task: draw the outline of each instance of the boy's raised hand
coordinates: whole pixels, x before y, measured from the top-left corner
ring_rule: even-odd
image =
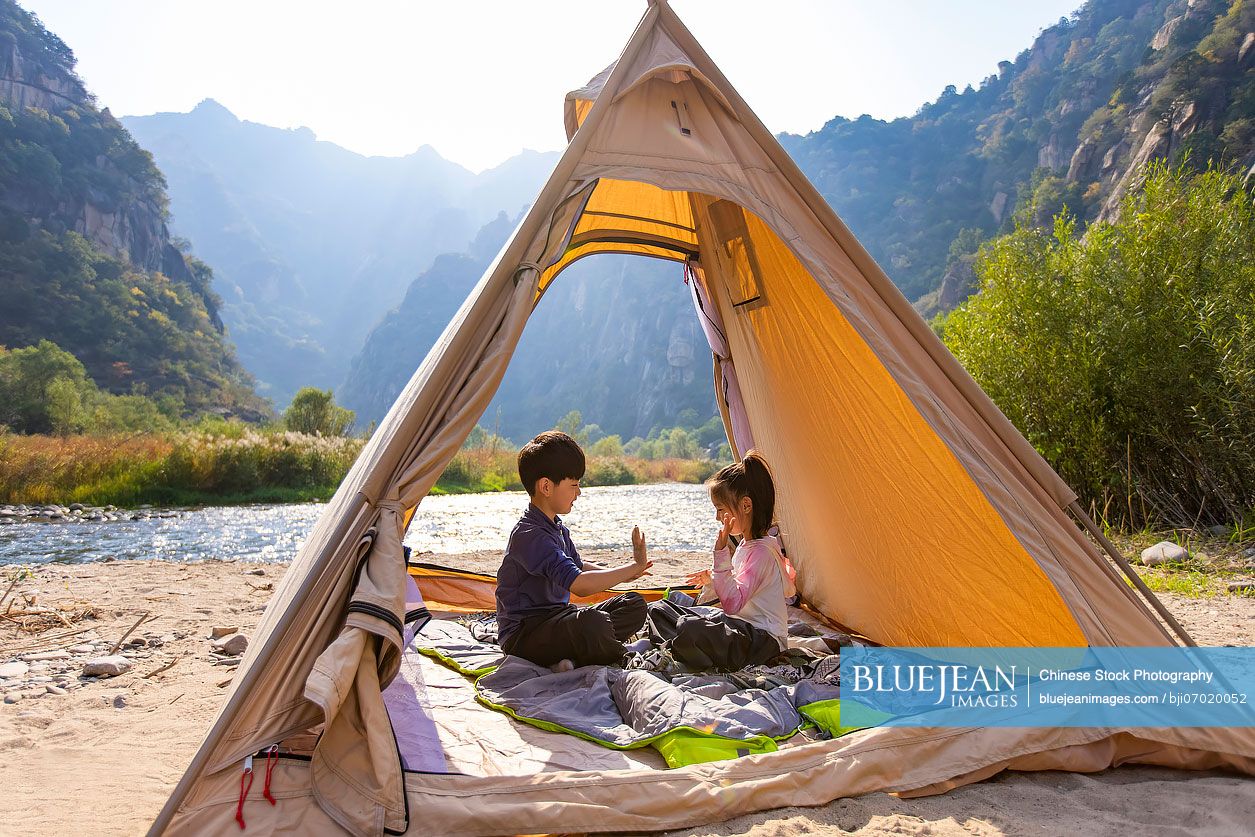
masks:
[[[633,562],[637,570],[636,577],[646,574],[653,563],[648,560],[647,554],[646,541],[638,526],[634,526],[632,533],[633,555]]]

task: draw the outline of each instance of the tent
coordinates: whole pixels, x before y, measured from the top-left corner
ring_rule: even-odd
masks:
[[[464,441],[493,396],[536,301],[573,261],[599,253],[632,254],[683,262],[712,352],[718,400],[734,450],[757,446],[773,464],[781,487],[778,505],[802,595],[813,609],[884,644],[908,646],[1158,646],[1175,642],[1151,608],[1188,641],[1160,604],[1139,598],[1081,528],[1102,539],[1065,485],[963,370],[808,182],[666,3],[652,0],[617,63],[566,99],[567,150],[525,217],[403,391],[328,506],[269,604],[225,704],[155,824],[153,834],[233,833],[246,758],[315,730],[306,758],[280,758],[272,768],[274,805],[249,803],[248,829],[316,833],[525,833],[676,828],[772,807],[814,804],[871,791],[938,792],[1006,770],[1100,770],[1123,762],[1255,772],[1255,736],[1239,729],[881,728],[777,752],[669,770],[591,770],[496,776],[437,775],[403,771],[381,690],[399,671],[407,615],[402,539],[408,518]],[[484,581],[434,571],[419,580],[428,604],[485,603]]]

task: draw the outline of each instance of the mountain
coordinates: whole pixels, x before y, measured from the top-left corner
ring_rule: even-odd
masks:
[[[75,355],[100,387],[119,393],[137,392],[171,399],[189,414],[208,410],[253,417],[268,413],[270,407],[253,392],[251,377],[238,364],[225,336],[211,270],[176,244],[169,234],[166,183],[150,157],[106,109],[101,110],[75,73],[74,53],[34,17],[9,0],[0,0],[0,300],[0,345],[18,349],[48,339]]]
[[[172,227],[214,266],[223,303],[222,315],[236,342],[242,361],[258,377],[262,390],[282,406],[300,386],[337,387],[370,328],[402,299],[407,285],[441,253],[462,250],[481,226],[502,210],[515,214],[535,193],[557,156],[527,151],[478,176],[444,159],[428,146],[401,158],[366,157],[317,139],[309,129],[284,130],[241,120],[214,100],[205,100],[190,112],[123,118],[123,122],[153,156],[170,183]]]
[[[835,118],[816,133],[780,136],[783,145],[899,286],[925,315],[954,307],[973,291],[972,257],[982,241],[1010,229],[1017,212],[1030,223],[1046,224],[1064,207],[1090,221],[1107,217],[1150,159],[1214,161],[1249,169],[1255,161],[1255,3],[1210,0],[1091,0],[1071,16],[1046,29],[1013,61],[1004,61],[977,89],[949,87],[912,116],[893,120]],[[517,440],[550,426],[570,409],[623,438],[673,423],[680,410],[689,408],[704,418],[714,413],[705,349],[676,269],[641,260],[599,258],[577,263],[545,294],[484,423]],[[404,301],[368,339],[343,389],[361,418],[380,418],[483,270],[490,256],[449,255],[416,280]]]
[[[554,425],[574,408],[608,435],[646,437],[653,428],[674,426],[679,414],[689,410],[698,423],[716,414],[708,348],[693,311],[690,294],[678,264],[619,256],[600,256],[578,262],[544,295],[530,321],[498,391],[486,411],[483,423],[499,434],[520,441]],[[516,225],[503,214],[480,231],[468,253],[443,255],[412,284],[403,302],[373,330],[354,362],[341,394],[343,403],[358,412],[359,423],[381,419]]]
[[[443,253],[411,283],[400,305],[386,314],[367,337],[362,348],[353,358],[344,384],[337,392],[337,401],[356,412],[359,427],[382,418],[509,235],[513,226],[504,212],[478,232],[467,253]]]
[[[1109,217],[1123,193],[1136,184],[1146,161],[1159,158],[1250,167],[1255,160],[1255,5],[1245,0],[1090,0],[1071,16],[1046,29],[1013,61],[1005,61],[977,89],[949,87],[914,115],[890,121],[837,118],[807,136],[782,135],[785,148],[907,296],[927,315],[951,307],[971,292],[969,257],[981,240],[1009,229],[1017,209],[1032,206],[1033,221],[1045,222],[1065,205],[1086,220]]]
[[[717,413],[709,350],[679,263],[604,254],[576,262],[545,293],[527,326],[501,387],[486,411],[483,425],[508,438],[522,440],[554,426],[568,411],[579,410],[585,422],[597,425],[603,433],[619,435],[623,441],[680,424],[681,414],[688,414],[687,426],[698,426]]]

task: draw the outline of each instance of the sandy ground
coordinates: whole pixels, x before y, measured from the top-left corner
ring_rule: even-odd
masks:
[[[10,619],[0,622],[0,673],[20,657],[27,657],[25,673],[0,681],[0,691],[16,702],[0,704],[0,788],[0,834],[140,834],[149,826],[206,731],[232,678],[232,667],[214,664],[209,636],[214,627],[252,631],[284,566],[212,562],[196,564],[136,562],[43,566],[20,578],[0,606],[0,613],[52,607],[68,618],[69,627],[53,616],[24,618],[49,624],[42,632],[23,631]],[[1249,834],[1255,821],[1255,781],[1233,775],[1192,773],[1149,768],[1122,768],[1093,775],[1062,773],[1007,774],[936,797],[906,800],[883,794],[840,800],[821,807],[775,810],[685,832],[696,834],[792,835],[825,833],[941,835],[1104,834]],[[1234,596],[1192,599],[1163,595],[1167,605],[1201,644],[1255,645],[1255,598]],[[133,661],[129,672],[100,681],[79,677],[85,659],[107,653],[146,612],[152,618],[131,632],[122,650]],[[653,579],[658,583],[676,580],[701,565],[704,555],[657,555]],[[441,563],[495,571],[494,555],[423,556]],[[7,568],[1,591],[15,575]]]

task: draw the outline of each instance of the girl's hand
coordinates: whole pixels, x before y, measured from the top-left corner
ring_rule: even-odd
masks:
[[[686,580],[688,585],[700,587],[704,587],[710,584],[712,580],[711,572],[708,570],[702,570],[689,575]]]
[[[714,546],[714,551],[719,551],[727,548],[730,531],[733,520],[732,514],[728,513],[722,519],[722,524]]]

